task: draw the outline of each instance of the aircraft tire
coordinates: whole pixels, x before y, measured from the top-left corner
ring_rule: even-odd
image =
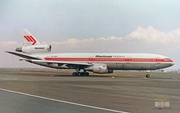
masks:
[[[77,72],[73,72],[72,74],[73,76],[77,76],[79,74]]]
[[[73,72],[72,75],[75,76],[89,76],[89,73],[87,72]]]
[[[84,73],[85,76],[89,76],[89,73],[87,72]]]
[[[80,76],[84,76],[86,74],[84,72],[80,72]]]
[[[146,74],[146,78],[150,78],[150,74]]]

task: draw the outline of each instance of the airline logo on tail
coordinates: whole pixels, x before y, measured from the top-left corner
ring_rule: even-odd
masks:
[[[41,45],[41,43],[29,32],[26,28],[22,28],[21,30],[20,28],[20,32],[23,38],[24,38],[25,44],[29,44],[30,43],[32,45]]]
[[[36,41],[33,36],[24,36],[24,38],[29,42],[33,44],[31,45],[35,45],[36,43]]]

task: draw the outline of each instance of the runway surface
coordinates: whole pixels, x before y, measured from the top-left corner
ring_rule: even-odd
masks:
[[[103,113],[113,113],[117,112],[122,113],[128,112],[133,113],[178,113],[180,110],[180,74],[176,73],[152,73],[151,79],[145,79],[142,75],[146,73],[132,73],[128,72],[124,73],[116,73],[108,76],[104,75],[80,76],[75,77],[70,75],[70,74],[60,70],[59,71],[35,70],[28,69],[24,70],[20,69],[0,69],[0,111],[4,113],[6,112],[11,113],[31,113],[29,112],[38,113]],[[155,107],[155,102],[160,104]]]

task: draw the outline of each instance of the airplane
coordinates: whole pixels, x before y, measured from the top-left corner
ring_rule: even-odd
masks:
[[[20,32],[25,42],[22,46],[16,48],[15,51],[7,51],[5,52],[24,58],[19,60],[21,60],[29,62],[35,64],[51,68],[62,69],[75,69],[75,72],[72,73],[73,76],[88,76],[90,71],[91,72],[101,74],[113,73],[114,70],[145,70],[147,71],[165,68],[172,66],[175,62],[168,57],[162,55],[145,53],[49,53],[52,49],[51,45],[44,45],[39,42],[26,28],[22,28]],[[151,74],[147,73],[146,72],[146,77],[149,78]]]

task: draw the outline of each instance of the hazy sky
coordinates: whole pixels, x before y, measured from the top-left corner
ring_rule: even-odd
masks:
[[[180,50],[180,1],[178,0],[128,0],[0,0],[0,47],[1,61],[0,67],[18,67],[27,66],[33,67],[34,65],[18,61],[19,58],[8,54],[3,51],[8,50],[14,50],[14,48],[22,43],[22,38],[19,32],[19,28],[26,28],[41,42],[51,44],[53,47],[53,52],[124,52],[156,53],[168,56],[176,61],[175,69],[180,68],[179,52]]]

